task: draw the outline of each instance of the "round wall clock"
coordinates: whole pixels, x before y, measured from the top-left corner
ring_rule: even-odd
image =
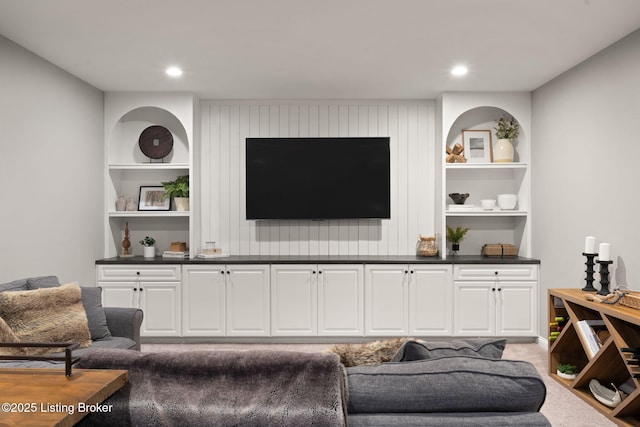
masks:
[[[151,159],[160,159],[165,157],[172,151],[173,145],[173,137],[170,131],[163,126],[153,125],[144,129],[139,138],[139,146],[142,152]]]

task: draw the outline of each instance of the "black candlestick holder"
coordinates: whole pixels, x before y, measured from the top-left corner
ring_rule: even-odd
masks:
[[[609,274],[608,266],[614,262],[612,261],[600,261],[599,259],[598,264],[600,264],[600,272],[599,270],[601,289],[596,293],[599,295],[605,296],[610,293],[609,288],[610,281],[609,280]]]
[[[585,253],[583,252],[582,256],[586,256],[587,260],[585,264],[586,264],[586,286],[581,290],[587,292],[597,292],[597,289],[593,286],[594,278],[594,274],[595,272],[594,267],[595,263],[594,260],[597,254],[593,253]]]

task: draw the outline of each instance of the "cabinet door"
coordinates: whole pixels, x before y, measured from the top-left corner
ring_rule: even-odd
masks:
[[[496,288],[495,284],[484,282],[454,282],[454,335],[461,336],[494,336],[496,328],[495,321],[496,317],[495,312]]]
[[[449,336],[453,335],[453,301],[452,270],[451,266],[439,265],[435,266],[410,266],[409,283],[409,335]]]
[[[226,313],[227,335],[232,336],[269,336],[269,296],[270,292],[269,275],[269,266],[258,266],[244,265],[240,266],[227,267],[225,276],[227,301],[226,302]]]
[[[140,307],[144,313],[144,317],[141,332],[143,336],[180,336],[181,331],[180,326],[180,298],[179,294],[180,282],[144,282],[140,284]]]
[[[271,298],[271,333],[275,336],[312,336],[317,335],[317,282],[318,270],[316,265],[273,265],[271,272],[272,293]]]
[[[408,266],[402,265],[366,265],[365,270],[365,335],[372,336],[399,336],[408,335]]]
[[[364,301],[363,278],[364,272],[363,265],[319,265],[318,270],[318,335],[325,336],[362,336],[364,332]]]
[[[208,266],[187,266],[183,268],[182,278],[182,332],[184,336],[217,336],[224,335],[226,331],[225,324],[225,270],[223,265],[218,268]]]
[[[120,282],[116,283],[102,282],[98,282],[98,286],[102,287],[102,305],[105,307],[114,307],[137,308],[139,307],[139,286],[137,282],[134,281],[130,282]]]
[[[537,336],[537,282],[500,282],[498,286],[497,296],[497,334],[501,336]]]

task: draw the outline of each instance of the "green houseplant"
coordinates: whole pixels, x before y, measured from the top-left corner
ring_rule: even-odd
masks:
[[[183,176],[179,176],[173,181],[161,182],[165,190],[164,198],[172,198],[176,207],[176,210],[181,211],[189,211],[189,178],[188,174]]]
[[[155,257],[155,245],[156,241],[153,237],[147,236],[146,236],[138,242],[143,246],[144,253],[143,251],[143,253],[145,258],[151,258]]]
[[[518,138],[520,130],[520,125],[512,116],[502,116],[497,122],[497,127],[494,127],[496,138],[497,136],[497,141],[493,148],[493,162],[512,162],[514,158],[514,152],[513,141]]]
[[[559,364],[557,367],[557,374],[561,377],[567,379],[575,379],[575,378],[579,372],[579,371],[578,367],[572,364]]]
[[[447,225],[446,230],[446,240],[452,243],[452,250],[456,255],[459,250],[459,244],[464,238],[469,229],[470,228],[458,226],[455,229]]]

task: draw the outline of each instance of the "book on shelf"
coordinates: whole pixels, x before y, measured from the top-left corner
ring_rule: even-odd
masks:
[[[576,323],[576,330],[583,339],[583,342],[587,345],[585,351],[586,349],[587,354],[590,359],[594,357],[608,337],[608,332],[603,320],[581,320]]]
[[[188,258],[190,254],[186,251],[164,251],[162,256],[164,257],[162,258]]]

